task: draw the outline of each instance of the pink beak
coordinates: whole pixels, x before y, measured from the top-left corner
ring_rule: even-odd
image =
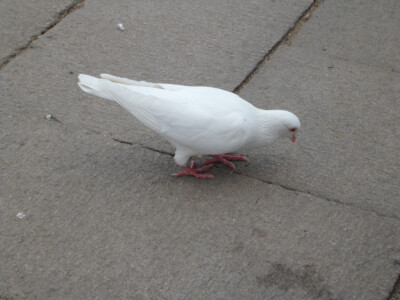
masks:
[[[294,144],[296,142],[296,138],[295,134],[293,134],[291,140]]]

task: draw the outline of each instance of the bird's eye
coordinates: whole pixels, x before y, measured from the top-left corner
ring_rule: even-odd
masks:
[[[294,132],[298,129],[295,128],[291,128],[290,130],[289,128],[289,131]]]

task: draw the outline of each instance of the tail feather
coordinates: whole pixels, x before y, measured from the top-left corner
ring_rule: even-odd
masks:
[[[102,90],[99,85],[99,81],[102,80],[95,77],[83,74],[78,75],[79,80],[78,85],[84,92],[103,98],[114,101],[114,99],[107,93]]]
[[[161,84],[153,83],[142,81],[136,81],[125,78],[118,77],[107,74],[101,74],[101,78],[98,78],[83,74],[78,75],[79,80],[78,85],[84,92],[103,98],[113,101],[116,101],[107,89],[101,83],[108,82],[112,83],[116,85],[127,86],[131,86],[132,89],[136,89],[133,87],[137,87],[140,89],[146,89],[144,90],[138,90],[137,92],[145,94],[152,94],[153,89],[165,89]],[[169,89],[173,90],[174,85],[166,85]],[[144,91],[147,90],[147,93]]]
[[[148,90],[160,92],[159,90],[155,90],[154,88],[156,84],[147,83],[132,81],[134,80],[125,79],[103,74],[102,78],[98,78],[83,74],[78,75],[79,80],[78,85],[83,91],[96,96],[110,100],[115,101],[132,114],[144,124],[155,131],[159,132],[160,130],[156,117],[152,114],[152,107],[158,99],[152,95],[142,90]],[[130,84],[123,82],[129,80]],[[152,88],[148,87],[152,84]]]
[[[155,88],[164,89],[162,85],[155,83],[148,82],[144,81],[137,81],[119,77],[107,74],[101,74],[100,76],[105,79],[109,80],[113,82],[130,85],[136,86],[149,87]]]

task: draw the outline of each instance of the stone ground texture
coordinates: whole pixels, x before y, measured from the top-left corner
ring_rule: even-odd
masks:
[[[391,299],[400,299],[400,186],[400,107],[400,2],[394,0],[252,1],[93,1],[6,1],[0,1],[0,242],[0,299]],[[140,80],[195,85],[208,85],[234,91],[258,107],[287,109],[297,114],[303,124],[296,145],[281,141],[267,149],[248,151],[249,164],[240,164],[234,173],[223,165],[212,169],[213,180],[170,177],[177,169],[172,158],[173,148],[116,104],[89,96],[77,88],[77,74],[82,73],[94,75],[104,72]],[[123,23],[127,30],[119,31],[117,23]]]

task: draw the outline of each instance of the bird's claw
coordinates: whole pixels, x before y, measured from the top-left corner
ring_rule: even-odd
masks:
[[[183,172],[177,173],[172,175],[172,176],[177,177],[186,176],[184,175],[193,176],[197,178],[213,178],[213,175],[209,174],[200,174],[207,171],[213,166],[212,162],[211,164],[208,164],[203,167],[196,169],[195,163],[193,160],[190,165],[190,166],[181,167],[185,170]]]
[[[236,155],[232,155],[223,154],[219,155],[209,155],[213,158],[203,161],[204,164],[208,164],[216,162],[220,162],[234,169],[235,169],[235,165],[231,162],[229,161],[247,161],[247,158],[243,156]]]

